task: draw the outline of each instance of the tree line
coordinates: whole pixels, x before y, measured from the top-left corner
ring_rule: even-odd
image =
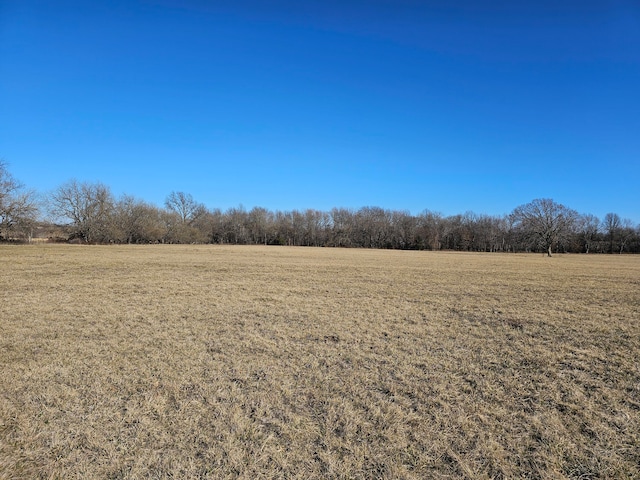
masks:
[[[640,253],[640,227],[614,213],[608,213],[601,219],[591,214],[581,214],[550,199],[536,199],[501,217],[470,212],[448,216],[427,210],[415,216],[405,211],[370,207],[356,209],[334,208],[329,211],[307,210],[273,211],[260,207],[247,210],[241,206],[225,210],[209,209],[186,192],[170,192],[162,208],[129,195],[115,197],[107,185],[70,180],[39,201],[35,192],[25,189],[8,171],[6,163],[0,161],[0,240],[26,241],[37,235],[55,241],[90,243],[126,243],[130,244],[167,243],[251,244],[396,249],[449,250],[495,252],[542,252],[549,255],[555,252],[596,253]]]

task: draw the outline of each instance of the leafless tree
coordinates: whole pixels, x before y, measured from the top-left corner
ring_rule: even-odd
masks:
[[[417,223],[417,234],[420,240],[419,248],[434,250],[440,250],[442,247],[442,243],[444,224],[442,214],[426,210],[418,216]]]
[[[254,207],[248,214],[247,220],[250,240],[254,244],[263,244],[265,245],[269,243],[270,231],[272,230],[273,220],[273,214],[266,209],[261,207]]]
[[[206,213],[206,209],[204,205],[195,201],[190,193],[179,192],[171,192],[166,199],[165,203],[165,207],[169,210],[177,214],[184,224],[192,224],[200,217]]]
[[[633,226],[633,222],[627,218],[621,219],[621,225],[619,231],[619,253],[622,254],[627,246],[627,245],[635,235],[635,230]]]
[[[28,236],[31,228],[38,214],[38,208],[34,191],[24,190],[24,186],[12,176],[8,169],[7,163],[0,159],[0,239],[7,238],[15,235],[22,236]]]
[[[128,195],[123,195],[117,202],[114,209],[112,239],[125,243],[152,243],[161,241],[163,234],[163,229],[160,209],[152,205]]]
[[[112,216],[114,208],[114,200],[109,188],[101,183],[89,183],[72,180],[57,188],[51,195],[49,201],[50,212],[54,217],[64,220],[68,220],[72,229],[72,237],[81,239],[89,243],[110,241],[110,229],[112,225]]]
[[[372,207],[363,207],[358,210],[354,218],[355,221],[354,240],[357,246],[368,248],[389,248],[389,243],[391,226],[391,222],[387,212],[383,209],[379,207],[374,206]]]
[[[621,226],[621,219],[618,214],[614,213],[607,213],[603,220],[603,228],[606,234],[609,241],[609,253],[614,253],[614,244],[617,240],[620,232]]]
[[[274,223],[276,243],[282,245],[295,245],[296,232],[294,228],[294,214],[290,211],[277,211],[275,214]]]
[[[229,208],[225,214],[226,219],[225,224],[225,233],[226,243],[241,244],[246,244],[249,242],[248,215],[244,206],[240,205],[241,206]]]
[[[597,240],[600,229],[600,221],[596,216],[589,214],[583,214],[585,215],[580,215],[577,221],[577,230],[580,238],[580,242],[583,246],[585,253],[589,254]]]
[[[496,252],[502,250],[502,246],[504,235],[504,225],[505,225],[503,217],[481,214],[478,217],[475,229],[476,231],[478,250],[489,252]]]
[[[327,241],[326,235],[330,219],[329,220],[329,215],[321,211],[312,209],[308,209],[304,211],[303,232],[303,244],[311,246],[318,246],[325,245]]]
[[[513,215],[515,222],[522,230],[527,237],[546,251],[548,256],[552,256],[552,252],[553,246],[566,239],[574,228],[577,216],[577,212],[562,205],[557,203],[550,199],[536,199],[529,203],[518,207],[514,210]]]
[[[212,210],[209,210],[197,220],[197,227],[202,233],[207,243],[218,244],[226,243],[227,239],[225,235],[226,220],[226,216],[218,207]]]
[[[354,217],[355,215],[352,210],[344,208],[333,208],[330,213],[331,236],[332,237],[331,244],[338,247],[348,247],[352,246],[354,225]]]

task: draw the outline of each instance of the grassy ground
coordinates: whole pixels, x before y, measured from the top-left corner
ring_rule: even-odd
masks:
[[[561,256],[441,253],[270,247],[168,246],[31,246],[0,246],[0,478],[389,478],[630,478],[640,478],[640,256]]]

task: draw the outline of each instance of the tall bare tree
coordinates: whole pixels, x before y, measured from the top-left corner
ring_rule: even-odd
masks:
[[[536,199],[531,202],[517,207],[512,214],[516,224],[521,228],[527,238],[528,238],[538,245],[551,257],[553,246],[566,239],[574,228],[578,215],[575,211],[555,202],[551,199]]]
[[[167,209],[177,214],[183,223],[188,224],[192,224],[200,217],[206,213],[206,209],[204,205],[194,200],[191,194],[180,192],[171,192],[166,199],[165,204]]]
[[[27,235],[38,214],[38,209],[35,194],[31,191],[25,190],[23,185],[12,176],[8,169],[7,163],[0,159],[0,239],[8,238],[14,235],[24,236]]]

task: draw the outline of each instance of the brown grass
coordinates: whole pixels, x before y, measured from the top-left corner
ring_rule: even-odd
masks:
[[[355,478],[544,478],[640,478],[640,256],[565,256],[472,254],[268,247],[171,246],[97,246],[34,245],[0,247],[0,478]]]

